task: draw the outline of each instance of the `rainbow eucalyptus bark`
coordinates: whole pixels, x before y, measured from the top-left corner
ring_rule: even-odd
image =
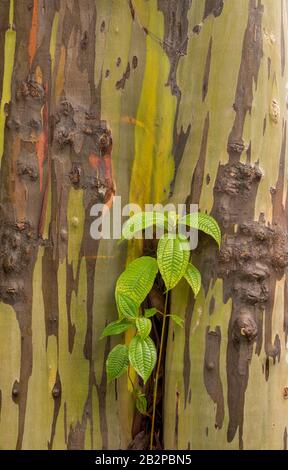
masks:
[[[180,286],[170,308],[185,316],[185,327],[182,331],[171,325],[167,349],[165,381],[164,441],[166,446],[186,449],[283,449],[287,447],[285,355],[287,336],[287,289],[286,270],[288,263],[287,222],[287,169],[286,136],[287,100],[287,2],[247,1],[241,2],[205,2],[205,12],[195,1],[190,10],[191,26],[196,34],[188,43],[187,54],[180,63],[178,69],[179,85],[182,92],[178,126],[187,127],[191,122],[191,133],[176,179],[174,196],[177,200],[198,203],[201,210],[211,212],[221,225],[223,238],[220,252],[202,237],[193,258],[203,274],[203,289],[197,299],[193,299],[185,285]],[[187,80],[193,76],[193,84]]]
[[[286,409],[287,387],[285,354],[287,330],[287,179],[286,149],[287,89],[287,2],[267,0],[181,0],[53,0],[2,0],[0,4],[0,301],[0,449],[81,449],[146,448],[149,440],[149,420],[135,412],[130,382],[126,376],[108,385],[105,370],[106,356],[116,340],[98,340],[104,325],[117,317],[114,299],[115,282],[127,261],[155,246],[132,243],[118,246],[116,240],[92,240],[90,208],[96,203],[111,203],[115,190],[125,203],[194,203],[217,218],[224,232],[220,253],[209,239],[201,238],[192,260],[203,272],[203,289],[195,301],[183,282],[170,299],[170,311],[185,316],[185,329],[170,325],[166,340],[166,362],[161,365],[158,395],[158,410],[155,426],[157,446],[178,449],[287,448]],[[147,302],[162,309],[163,287],[159,278]],[[153,378],[146,388],[149,410],[152,404]],[[155,341],[161,327],[161,318],[154,319]]]

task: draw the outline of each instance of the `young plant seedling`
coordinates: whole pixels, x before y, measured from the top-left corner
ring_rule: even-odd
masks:
[[[186,226],[200,230],[211,236],[220,247],[221,240],[221,231],[216,221],[212,216],[202,213],[192,213],[180,218],[175,213],[143,212],[134,215],[125,223],[122,233],[123,239],[131,239],[139,232],[151,227],[160,227],[165,232],[172,228],[174,233],[164,233],[159,240],[157,251],[157,259],[149,256],[142,256],[131,262],[117,280],[115,292],[115,296],[118,313],[118,320],[108,324],[102,333],[102,338],[112,335],[118,335],[130,329],[135,333],[129,345],[119,344],[112,349],[108,356],[106,364],[107,377],[110,381],[116,379],[128,370],[129,363],[146,384],[156,365],[156,370],[153,391],[153,400],[151,424],[150,449],[153,449],[154,432],[157,396],[158,383],[163,350],[166,323],[169,318],[182,328],[185,320],[175,314],[168,314],[168,294],[184,276],[196,297],[201,287],[201,275],[197,268],[190,262],[190,246],[188,238],[180,232],[181,227]],[[152,324],[151,318],[158,312],[156,308],[145,309],[142,314],[141,305],[151,290],[158,272],[159,270],[166,288],[164,312],[159,312],[162,316],[162,327],[158,355],[156,347],[150,335]],[[137,409],[143,414],[147,414],[147,401],[145,395],[140,391],[135,389],[132,382]]]

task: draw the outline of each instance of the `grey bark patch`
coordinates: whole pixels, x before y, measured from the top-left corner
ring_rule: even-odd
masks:
[[[132,61],[132,68],[135,69],[136,69],[138,64],[138,60],[137,56],[133,56]]]
[[[268,80],[270,79],[271,73],[271,58],[269,57],[267,57],[267,66],[268,76]]]
[[[56,378],[52,391],[52,395],[54,402],[53,418],[52,422],[50,439],[48,443],[48,450],[50,450],[53,448],[53,444],[56,430],[56,426],[59,413],[61,405],[62,390],[62,386],[60,378],[59,371],[57,370]]]
[[[179,63],[181,57],[187,53],[188,39],[188,30],[189,26],[188,19],[188,12],[192,4],[192,0],[184,0],[180,2],[176,0],[172,0],[168,2],[165,0],[158,0],[158,9],[163,12],[164,20],[164,33],[163,48],[167,55],[170,65],[169,74],[166,85],[170,87],[172,95],[177,96],[177,105],[174,122],[173,137],[173,147],[172,151],[174,158],[175,166],[173,179],[170,185],[170,197],[173,194],[175,181],[178,169],[182,159],[187,141],[191,130],[191,125],[189,124],[185,132],[182,126],[178,134],[177,126],[181,99],[181,91],[177,83],[177,71]]]
[[[203,20],[205,20],[208,16],[213,14],[215,18],[221,15],[224,5],[224,0],[205,0],[205,4],[204,11]]]
[[[187,53],[188,37],[188,27],[189,27],[187,15],[192,3],[192,0],[183,0],[180,2],[176,0],[171,0],[168,2],[165,0],[158,0],[158,9],[163,12],[164,20],[164,35],[163,48],[167,55],[170,63],[170,70],[167,85],[171,87],[172,94],[176,95],[180,92],[177,83],[176,75],[180,57]]]
[[[221,335],[221,331],[219,326],[216,327],[215,331],[210,331],[209,325],[206,330],[206,341],[203,372],[204,376],[204,382],[207,392],[215,404],[217,405],[215,421],[215,428],[220,429],[222,428],[224,417],[224,403],[223,388],[220,373],[220,357]]]
[[[262,133],[264,137],[266,131],[267,121],[267,117],[265,114],[265,117],[263,121],[263,133]]]
[[[133,21],[134,21],[135,17],[135,11],[132,0],[128,0],[128,3],[130,11]]]
[[[125,72],[123,74],[122,78],[116,82],[115,86],[117,90],[123,90],[125,87],[126,82],[130,77],[130,70],[131,72],[130,66],[130,62],[128,62],[126,68]]]
[[[212,296],[209,304],[209,315],[212,315],[214,313],[215,307],[215,298],[216,297]]]
[[[249,9],[248,22],[244,37],[241,63],[238,78],[234,105],[234,109],[236,114],[232,130],[229,136],[227,148],[230,159],[234,159],[239,160],[240,156],[244,149],[243,141],[242,137],[246,115],[251,112],[253,97],[253,85],[257,86],[258,76],[261,60],[263,55],[262,20],[264,8],[260,1],[256,5],[256,0],[249,0]]]
[[[254,209],[257,191],[262,175],[261,170],[258,165],[244,164],[239,162],[237,163],[229,163],[225,165],[219,165],[218,172],[214,188],[214,197],[215,199],[213,211],[216,218],[220,223],[225,233],[230,232],[234,232],[233,226],[252,219],[254,214]]]

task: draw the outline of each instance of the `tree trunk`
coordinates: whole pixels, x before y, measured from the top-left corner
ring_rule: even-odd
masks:
[[[286,182],[287,0],[116,0],[2,0],[0,4],[0,242],[0,449],[112,449],[144,446],[141,434],[149,432],[148,423],[136,414],[127,376],[107,385],[105,360],[114,340],[98,340],[104,325],[117,317],[114,295],[115,281],[127,262],[141,252],[140,244],[118,245],[116,240],[92,240],[90,208],[97,202],[111,203],[113,194],[121,195],[123,205],[127,203],[198,203],[202,211],[212,212],[222,227],[223,241],[220,253],[209,239],[201,237],[193,259],[203,274],[203,288],[195,301],[183,282],[172,295],[170,311],[185,316],[185,329],[170,325],[167,341],[162,425],[156,429],[166,449],[287,448],[287,408],[286,356],[288,292],[285,274],[288,263]]]
[[[178,128],[193,125],[176,179],[175,192],[176,200],[198,203],[201,210],[211,212],[221,225],[223,238],[220,254],[203,237],[193,258],[203,274],[203,290],[195,302],[184,282],[175,294],[171,310],[185,316],[185,329],[170,326],[166,366],[164,431],[166,448],[194,449],[287,449],[287,367],[285,354],[287,337],[287,280],[285,274],[288,262],[287,227],[287,170],[286,159],[287,81],[287,2],[249,0],[240,2],[228,2],[206,1],[203,16],[203,2],[192,3],[190,25],[202,24],[201,30],[189,41],[187,55],[179,64],[178,75],[182,94]]]

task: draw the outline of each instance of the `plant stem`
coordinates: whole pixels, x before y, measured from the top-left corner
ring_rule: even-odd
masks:
[[[153,450],[154,431],[155,425],[156,406],[157,402],[157,396],[159,376],[160,370],[163,351],[164,338],[165,334],[165,330],[167,314],[168,298],[168,291],[166,291],[165,300],[165,304],[164,308],[161,335],[159,353],[156,372],[154,384],[153,397],[153,403],[152,420],[151,425],[150,446],[150,450]]]
[[[134,392],[135,388],[132,380],[130,374],[130,368],[128,365],[128,369],[127,372],[130,383],[131,383],[133,392]]]

